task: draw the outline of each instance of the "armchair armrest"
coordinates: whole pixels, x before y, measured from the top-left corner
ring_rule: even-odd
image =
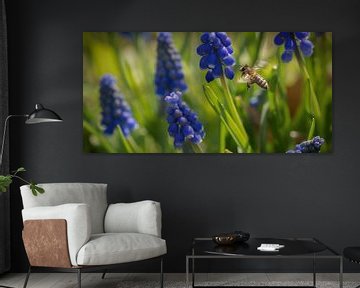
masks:
[[[66,227],[69,256],[73,266],[77,266],[76,257],[79,250],[89,239],[91,234],[91,226],[89,208],[87,204],[63,204],[65,205],[35,207],[22,210],[22,214],[25,225],[28,220],[64,219],[66,222]],[[39,235],[34,235],[33,241],[38,241],[42,237]],[[43,244],[49,245],[49,243],[45,243]]]
[[[161,210],[160,203],[154,201],[146,200],[141,202],[110,204],[105,216],[104,228],[106,233],[132,233],[140,233],[153,235],[161,238]]]

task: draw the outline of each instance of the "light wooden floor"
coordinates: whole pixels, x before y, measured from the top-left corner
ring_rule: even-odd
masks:
[[[207,274],[197,274],[197,281],[201,282],[222,281],[250,281],[254,281],[260,285],[271,281],[284,282],[294,281],[294,286],[297,282],[306,281],[312,281],[312,274],[302,273],[297,274],[291,273],[243,273],[237,274],[231,273],[215,273]],[[83,288],[105,287],[107,288],[126,287],[132,287],[132,282],[137,288],[140,283],[158,283],[159,275],[151,273],[141,274],[109,273],[103,281],[101,278],[101,273],[83,273],[82,278],[82,284]],[[76,278],[76,273],[32,273],[27,288],[73,288],[77,287]],[[18,273],[17,274],[9,273],[0,276],[0,285],[10,286],[16,288],[22,288],[26,274]],[[185,274],[165,274],[165,288],[170,287],[185,287]],[[344,274],[344,287],[353,287],[354,283],[360,284],[360,273]],[[318,273],[317,278],[318,282],[327,281],[333,281],[337,284],[338,278],[338,274],[332,273]],[[124,286],[120,283],[127,283]]]

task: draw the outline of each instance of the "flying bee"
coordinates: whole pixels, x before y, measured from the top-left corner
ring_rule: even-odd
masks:
[[[246,64],[244,66],[240,66],[241,77],[246,81],[248,89],[251,85],[255,83],[260,87],[264,89],[268,89],[269,86],[267,81],[260,75],[256,72],[257,68],[253,68]]]

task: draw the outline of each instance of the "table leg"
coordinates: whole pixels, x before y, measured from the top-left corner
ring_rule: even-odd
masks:
[[[189,288],[189,259],[186,255],[186,288]]]
[[[195,286],[195,259],[194,255],[195,255],[194,245],[192,251],[192,257],[193,255],[192,260],[192,287],[194,288]]]
[[[340,269],[339,273],[340,271],[339,276],[339,287],[342,288],[343,288],[343,257],[340,257]]]
[[[192,287],[194,288],[195,286],[195,258],[192,258]]]
[[[313,286],[316,287],[316,257],[314,253],[313,262]]]

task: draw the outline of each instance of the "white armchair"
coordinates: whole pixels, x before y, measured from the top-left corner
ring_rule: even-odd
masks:
[[[147,201],[107,205],[106,184],[81,183],[55,183],[53,184],[40,184],[45,190],[44,194],[33,196],[28,185],[22,186],[21,191],[24,208],[22,212],[24,224],[23,237],[24,244],[30,264],[29,270],[24,284],[25,288],[32,270],[45,267],[62,271],[78,272],[78,287],[81,288],[81,271],[107,270],[119,264],[159,257],[161,261],[161,287],[163,287],[163,280],[162,257],[167,252],[166,241],[161,238],[161,211],[159,202]]]

